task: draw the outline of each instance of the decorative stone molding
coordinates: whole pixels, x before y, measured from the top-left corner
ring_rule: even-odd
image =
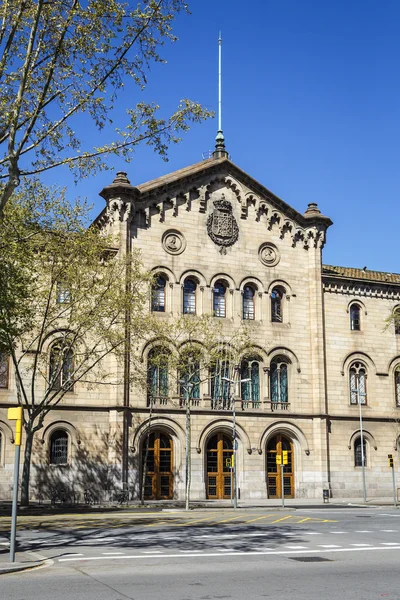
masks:
[[[224,193],[219,200],[214,201],[214,209],[207,219],[207,230],[208,234],[214,243],[220,246],[225,247],[233,245],[237,241],[239,234],[239,229],[235,218],[232,212],[233,210],[231,203],[225,199]]]
[[[325,293],[330,293],[354,296],[354,301],[356,301],[356,297],[360,296],[374,298],[399,301],[400,299],[400,288],[395,288],[390,286],[364,282],[330,281],[327,277],[323,275],[323,289]]]
[[[280,259],[280,254],[276,246],[270,242],[266,242],[261,245],[258,252],[259,259],[264,266],[272,267],[277,265]]]
[[[165,232],[162,237],[162,245],[165,251],[173,255],[179,255],[185,250],[186,246],[186,241],[182,233],[174,229],[172,229]]]

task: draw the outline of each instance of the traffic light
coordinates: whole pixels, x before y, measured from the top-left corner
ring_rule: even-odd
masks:
[[[389,467],[394,468],[394,463],[393,456],[392,454],[388,454],[388,463]]]
[[[282,463],[282,455],[280,454],[276,454],[276,463],[277,465],[281,465]]]
[[[283,464],[286,465],[288,464],[288,452],[287,450],[283,450],[282,453]]]

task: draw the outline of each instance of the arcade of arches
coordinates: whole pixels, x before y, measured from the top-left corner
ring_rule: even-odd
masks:
[[[145,499],[161,500],[174,498],[174,445],[173,438],[167,433],[156,430],[151,433],[142,445],[141,457],[142,475],[144,470],[144,495]],[[230,499],[232,495],[232,484],[233,476],[231,466],[233,454],[233,443],[232,436],[224,432],[219,432],[212,435],[205,444],[205,483],[207,499]],[[277,458],[282,455],[282,451],[287,451],[288,463],[283,466],[283,484],[285,498],[294,498],[294,449],[293,442],[286,436],[278,434],[268,440],[266,447],[266,481],[268,498],[282,498],[282,486],[281,473]]]

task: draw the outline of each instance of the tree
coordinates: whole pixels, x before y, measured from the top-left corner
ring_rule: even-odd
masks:
[[[32,445],[35,433],[43,427],[44,417],[76,386],[115,385],[124,380],[124,360],[126,356],[126,316],[129,311],[130,332],[137,339],[147,336],[150,328],[148,310],[148,290],[151,278],[143,268],[139,254],[134,251],[127,257],[121,254],[97,228],[87,226],[87,207],[79,202],[69,203],[61,191],[46,189],[35,181],[35,187],[28,193],[18,195],[7,205],[0,232],[0,349],[10,355],[14,369],[18,403],[24,407],[25,447],[21,494],[22,504],[28,504]],[[141,379],[138,370],[132,369],[132,378]]]
[[[81,137],[75,130],[79,128],[79,116],[89,117],[99,132],[110,125],[120,94],[129,80],[142,91],[147,82],[147,72],[152,62],[164,62],[159,53],[161,46],[177,39],[172,31],[173,21],[181,11],[188,11],[185,0],[142,0],[134,4],[112,0],[54,0],[50,1],[6,0],[0,6],[0,150],[0,214],[22,179],[66,164],[78,178],[87,176],[100,168],[107,168],[105,158],[110,154],[115,154],[129,161],[132,151],[141,142],[151,146],[166,159],[168,144],[180,141],[180,134],[188,130],[189,124],[199,122],[212,115],[197,103],[183,98],[174,114],[165,119],[158,116],[159,105],[142,101],[129,104],[126,127],[116,130],[114,139],[98,147],[82,148]]]
[[[186,411],[185,430],[186,434],[185,457],[185,507],[189,511],[191,480],[191,409],[200,403],[200,387],[203,382],[210,382],[213,392],[211,402],[223,403],[225,409],[233,409],[235,396],[238,392],[236,388],[240,379],[240,359],[251,346],[251,339],[248,329],[244,326],[233,328],[231,324],[226,330],[221,321],[217,320],[211,315],[183,315],[169,322],[167,326],[162,322],[155,331],[160,342],[158,351],[149,354],[148,373],[148,401],[151,412],[161,397],[178,395],[177,404]],[[148,427],[145,456],[147,457],[150,429]],[[145,457],[142,487],[142,496],[145,477],[146,459]],[[172,379],[172,392],[168,388],[167,377]]]

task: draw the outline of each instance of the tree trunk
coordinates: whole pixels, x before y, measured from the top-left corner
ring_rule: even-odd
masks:
[[[191,422],[190,401],[189,394],[187,394],[186,403],[186,479],[185,502],[185,508],[188,512],[189,509],[190,497],[191,473]]]
[[[29,506],[29,495],[30,477],[31,461],[33,442],[34,432],[30,429],[26,430],[25,445],[24,457],[22,478],[21,485],[21,506]]]

